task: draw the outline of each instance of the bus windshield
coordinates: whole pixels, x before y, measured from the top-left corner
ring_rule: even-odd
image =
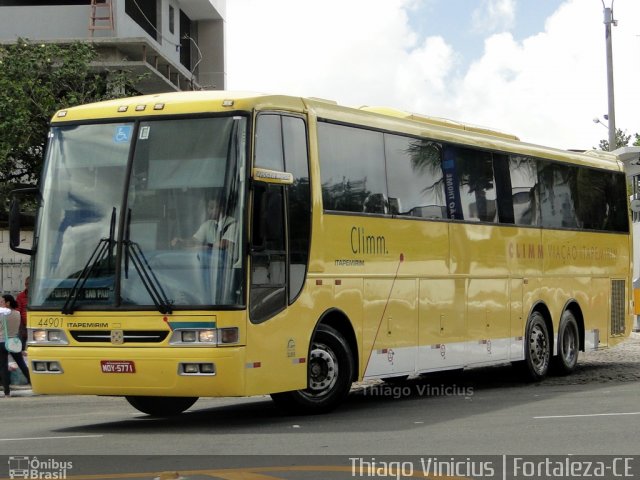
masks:
[[[52,128],[42,183],[43,197],[47,199],[40,207],[35,244],[39,252],[34,266],[30,296],[30,307],[61,308],[68,313],[86,303],[99,308],[163,307],[208,305],[232,307],[243,304],[242,269],[243,228],[246,119],[241,116],[140,121],[136,123],[107,123],[56,126]]]

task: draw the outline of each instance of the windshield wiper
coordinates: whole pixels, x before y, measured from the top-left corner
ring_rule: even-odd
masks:
[[[77,301],[80,292],[84,287],[96,267],[106,258],[107,260],[107,268],[111,270],[113,262],[113,253],[115,230],[116,208],[113,207],[111,216],[110,225],[109,237],[100,239],[96,247],[89,258],[71,290],[61,310],[62,314],[73,314],[75,305]]]
[[[125,278],[128,278],[129,266],[130,261],[136,270],[144,286],[159,312],[163,314],[172,314],[172,303],[168,298],[162,287],[161,283],[156,276],[143,253],[139,244],[130,240],[130,232],[131,208],[128,212],[123,243],[125,249],[124,254],[124,258],[125,262],[124,269]]]

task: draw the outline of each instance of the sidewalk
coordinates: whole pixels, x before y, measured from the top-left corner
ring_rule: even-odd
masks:
[[[31,385],[11,385],[11,397],[29,397],[35,395],[32,390]],[[2,391],[0,387],[0,395],[2,395]]]
[[[574,373],[565,377],[548,377],[544,383],[571,385],[575,384],[594,383],[623,382],[636,381],[640,380],[640,332],[633,332],[628,339],[621,344],[611,348],[588,352],[580,352],[578,364]]]

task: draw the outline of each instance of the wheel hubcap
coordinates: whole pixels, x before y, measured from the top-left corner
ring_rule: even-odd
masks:
[[[309,392],[315,394],[319,394],[328,391],[335,385],[338,374],[338,364],[334,353],[326,345],[318,344],[314,344],[310,355],[309,376]]]
[[[532,364],[538,373],[544,372],[548,359],[548,346],[546,336],[544,332],[540,326],[536,325],[531,331],[530,342],[530,356]]]

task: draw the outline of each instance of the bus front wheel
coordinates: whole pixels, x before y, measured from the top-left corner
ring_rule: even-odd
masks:
[[[183,412],[192,406],[198,399],[197,397],[165,397],[143,396],[125,396],[126,400],[135,408],[141,412],[153,416],[164,417],[177,415]]]
[[[271,396],[277,404],[300,413],[323,413],[333,409],[346,398],[350,390],[355,366],[351,350],[345,338],[335,329],[327,325],[320,325],[317,330],[313,339],[309,354],[308,365],[308,385],[307,389],[273,394]]]
[[[525,370],[531,380],[538,381],[543,379],[547,374],[549,368],[551,353],[551,344],[547,326],[542,314],[538,312],[533,312],[529,320],[526,332],[525,341]]]

